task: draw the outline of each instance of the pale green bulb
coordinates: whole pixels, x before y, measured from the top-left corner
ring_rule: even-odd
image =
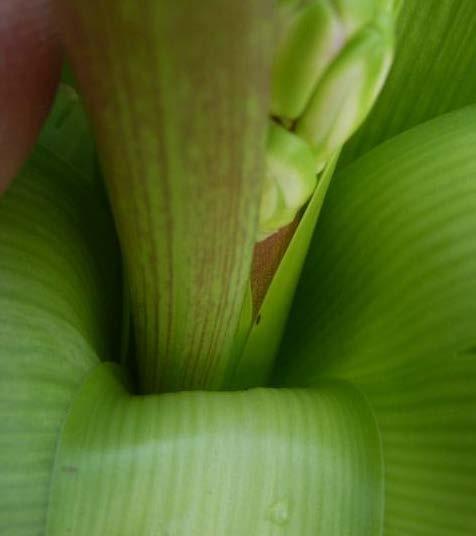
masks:
[[[283,127],[271,121],[268,136],[266,164],[266,173],[261,201],[258,240],[262,240],[293,221],[299,210],[311,196],[316,184],[315,160],[311,149],[303,140]]]

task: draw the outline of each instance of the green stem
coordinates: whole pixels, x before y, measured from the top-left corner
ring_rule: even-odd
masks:
[[[136,334],[142,390],[149,392],[202,388],[225,388],[247,284],[255,239],[265,152],[271,55],[272,1],[241,0],[237,2],[201,1],[199,10],[194,0],[143,1],[139,10],[134,0],[106,0],[98,6],[95,0],[62,1],[66,46],[93,121],[131,286],[131,308]],[[134,47],[124,36],[134,37]]]

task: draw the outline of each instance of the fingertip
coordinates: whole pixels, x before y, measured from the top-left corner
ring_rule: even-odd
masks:
[[[4,191],[11,179],[15,176],[32,147],[36,139],[42,124],[47,115],[59,80],[61,65],[61,53],[50,2],[46,0],[0,0],[0,48],[2,55],[0,62],[0,194]]]

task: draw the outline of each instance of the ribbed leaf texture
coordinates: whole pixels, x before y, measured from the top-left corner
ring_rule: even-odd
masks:
[[[101,360],[118,360],[121,318],[120,262],[111,221],[101,189],[95,181],[94,150],[77,94],[64,88],[39,146],[0,204],[0,533],[8,536],[471,536],[476,533],[476,106],[444,115],[384,143],[345,168],[334,178],[311,247],[277,366],[273,387],[234,392],[185,392],[135,397],[117,366]],[[137,330],[150,361],[142,361],[145,391],[186,385],[219,387],[226,370],[245,344],[244,360],[239,365],[237,384],[265,381],[283,325],[291,294],[332,174],[328,165],[261,309],[262,316],[246,345],[249,324],[242,319],[253,316],[251,294],[244,291],[257,217],[257,188],[245,171],[259,169],[258,158],[239,169],[255,206],[238,207],[226,188],[209,189],[208,165],[214,164],[223,131],[214,131],[206,139],[206,161],[197,156],[195,144],[176,144],[190,120],[193,123],[192,141],[199,141],[209,124],[200,114],[213,99],[197,77],[197,87],[190,88],[168,55],[189,61],[198,77],[202,51],[215,52],[206,38],[193,50],[185,42],[171,43],[171,28],[181,27],[180,5],[165,13],[173,22],[157,39],[165,46],[157,79],[144,72],[133,61],[126,69],[111,59],[118,58],[106,49],[122,93],[108,93],[110,80],[88,63],[82,81],[95,79],[101,87],[96,95],[89,95],[91,109],[102,106],[106,118],[96,123],[107,169],[118,173],[109,185],[130,266],[136,271],[132,283]],[[438,44],[411,33],[411,14],[422,33],[423,15],[438,4],[430,0],[417,11],[415,1],[404,11],[400,40],[410,35],[392,86],[384,97],[389,116],[377,111],[374,135],[370,135],[356,153],[424,118],[430,117],[471,99],[472,73],[466,86],[457,92],[457,80],[472,64],[468,31],[474,26],[474,6],[441,0],[434,22]],[[216,116],[231,110],[234,128],[241,127],[237,103],[250,90],[248,125],[245,129],[264,153],[264,96],[239,76],[247,56],[238,58],[237,87],[220,71],[214,80],[218,92],[222,82],[235,100],[221,101]],[[88,43],[100,46],[114,43],[124,55],[151,61],[154,15],[147,19],[148,36],[138,51],[130,51],[118,28],[128,32],[138,29],[136,4],[123,0],[112,18],[105,9],[97,19],[87,19],[99,29],[106,19],[105,38]],[[408,79],[415,100],[397,101],[411,57],[420,42],[425,55],[440,51],[440,62],[428,63],[414,56],[415,79]],[[190,197],[182,159],[200,165],[205,199]],[[204,222],[221,235],[220,245],[210,251],[220,278],[205,270]],[[178,189],[151,202],[147,182],[158,170]],[[338,1],[349,29],[373,2]],[[217,205],[235,223],[224,229],[204,209]],[[161,113],[170,114],[165,144],[152,127]],[[232,162],[241,162],[239,149],[217,165],[225,177]],[[159,144],[174,171],[164,170],[154,158]],[[188,20],[194,30],[206,27],[205,10]],[[163,384],[158,357],[174,364]],[[134,130],[128,114],[133,112],[143,118],[145,129]],[[191,118],[180,107],[188,98],[198,99]],[[154,256],[169,242],[174,254],[167,260]],[[129,207],[138,207],[141,220],[125,221]],[[421,89],[421,107],[416,106],[419,86],[424,89],[433,80],[436,93]],[[144,100],[134,100],[136,86],[145,83]],[[117,147],[110,138],[115,120],[119,126]],[[155,16],[165,4],[144,3]],[[231,229],[240,229],[240,237],[229,247]],[[250,53],[263,41],[244,40]],[[169,228],[168,209],[181,216]],[[164,266],[174,266],[173,286]],[[230,318],[234,326],[226,334],[222,329]],[[167,239],[156,249],[159,230]],[[81,42],[81,25],[71,27]],[[167,81],[164,101],[156,100]],[[168,323],[176,329],[169,340]],[[207,368],[194,367],[203,358]]]
[[[131,308],[136,333],[138,365],[142,387],[147,392],[196,388],[219,388],[225,386],[250,269],[255,238],[264,165],[268,102],[268,85],[271,55],[271,0],[224,3],[220,0],[202,2],[199,10],[193,0],[159,2],[146,0],[139,10],[135,0],[107,0],[98,6],[96,0],[57,1],[62,8],[66,45],[91,115],[124,256],[131,293]],[[135,41],[132,47],[125,34]]]
[[[118,328],[117,318],[118,308],[116,287],[119,283],[119,266],[111,219],[97,198],[97,191],[77,172],[39,147],[29,162],[0,201],[0,415],[1,429],[0,452],[0,534],[11,536],[38,535],[44,529],[50,481],[59,431],[74,393],[89,369],[99,362],[99,357],[113,359],[116,348],[111,343]]]
[[[381,145],[344,170],[331,185],[301,281],[276,376],[278,383],[309,385],[323,377],[341,378],[352,382],[366,395],[374,411],[382,437],[385,472],[385,535],[469,536],[476,532],[476,328],[476,160],[473,153],[476,142],[476,107],[471,107],[443,116],[409,131]]]
[[[344,382],[325,383],[317,389],[286,390],[260,389],[231,393],[192,392],[132,398],[109,369],[100,367],[86,383],[73,407],[64,429],[58,454],[49,515],[48,534],[52,536],[73,535],[190,535],[270,536],[278,534],[338,536],[351,533],[356,536],[377,536],[381,533],[383,488],[380,441],[373,416],[362,394]]]
[[[342,167],[382,142],[410,128],[444,113],[476,102],[476,42],[474,38],[476,31],[476,3],[472,0],[404,0],[398,21],[394,64],[382,93],[365,124],[347,145],[340,162]]]
[[[91,141],[85,128],[85,119],[77,96],[70,88],[60,88],[49,122],[41,133],[40,144],[0,202],[0,534],[8,536],[36,536],[44,533],[50,484],[58,436],[72,398],[90,368],[95,367],[100,359],[115,359],[119,349],[117,334],[120,324],[120,259],[112,222],[102,189],[91,173],[94,163]]]

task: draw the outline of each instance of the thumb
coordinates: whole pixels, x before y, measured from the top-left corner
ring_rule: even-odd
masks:
[[[61,54],[53,22],[51,3],[47,0],[0,0],[0,195],[17,172],[35,141],[42,123],[47,115],[59,78],[61,65]]]

